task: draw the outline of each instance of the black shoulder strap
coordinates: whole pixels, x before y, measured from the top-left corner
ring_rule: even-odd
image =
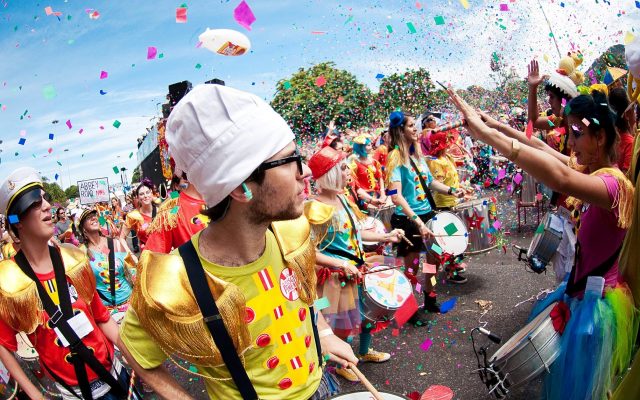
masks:
[[[322,250],[331,254],[346,258],[357,263],[358,268],[359,267],[365,264],[365,261],[361,258],[345,250],[340,249],[336,249],[326,248],[326,249]]]
[[[587,282],[588,276],[599,276],[603,277],[610,269],[618,258],[622,248],[622,243],[610,257],[595,268],[586,276],[574,283],[577,259],[580,255],[580,247],[577,242],[575,256],[576,260],[570,274],[565,293],[572,296],[579,292],[585,290]]]
[[[115,260],[114,242],[112,238],[107,238],[107,241],[109,253],[108,259],[110,287],[111,297],[111,303],[114,307],[117,305],[116,300],[116,287]]]
[[[348,205],[346,201],[339,194],[337,197],[345,211],[346,212],[352,227],[352,235],[355,241],[357,242],[357,225],[356,225]],[[356,254],[356,258],[360,261],[358,265],[360,265],[364,264],[364,262],[360,256],[359,258]],[[362,255],[360,247],[359,246],[356,250],[358,254]],[[348,258],[352,259],[353,255]]]
[[[30,265],[22,251],[18,252],[14,259],[24,273],[35,282],[43,306],[49,317],[49,323],[54,327],[58,328],[69,344],[71,358],[83,398],[88,400],[92,400],[92,393],[85,364],[95,372],[103,382],[109,385],[114,393],[119,396],[126,397],[126,391],[104,366],[96,358],[93,351],[86,346],[69,325],[68,320],[74,316],[62,257],[56,248],[49,246],[50,255],[53,265],[60,306],[56,306]],[[81,398],[75,392],[71,391],[76,397]],[[64,382],[58,382],[64,386]]]
[[[232,340],[229,335],[207,283],[207,279],[202,265],[191,240],[189,240],[179,247],[179,252],[184,262],[189,281],[204,320],[217,347],[218,348],[236,386],[244,400],[254,400],[258,398],[257,394],[238,355]]]
[[[426,196],[432,210],[435,211],[436,209],[436,204],[433,197],[431,192],[428,186],[420,173],[420,171],[417,167],[417,166],[411,157],[410,155],[409,157],[409,161],[411,165],[414,169],[418,177],[424,192]]]

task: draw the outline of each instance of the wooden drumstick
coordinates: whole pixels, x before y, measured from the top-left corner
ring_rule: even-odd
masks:
[[[408,245],[413,246],[413,243],[404,235],[400,235],[400,238],[405,241]]]
[[[458,237],[467,236],[464,234],[454,234],[450,235],[446,234],[435,234],[430,236],[437,237]],[[413,237],[422,237],[422,235],[413,235]]]
[[[354,364],[350,363],[349,362],[348,368],[349,368],[354,372],[361,382],[365,387],[372,395],[376,400],[384,400],[380,394],[377,390],[359,370]]]

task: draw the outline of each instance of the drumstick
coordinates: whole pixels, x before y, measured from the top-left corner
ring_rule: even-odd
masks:
[[[362,275],[381,272],[398,269],[403,267],[405,266],[396,266],[394,267],[390,267],[388,268],[375,270],[371,271],[363,272]]]
[[[400,238],[406,242],[409,246],[413,246],[413,243],[404,235],[400,235]]]
[[[450,235],[446,234],[435,234],[430,236],[437,237],[455,237],[468,236],[465,234],[454,234]],[[422,235],[413,235],[413,237],[422,237]]]
[[[384,400],[380,394],[377,390],[359,370],[354,364],[350,363],[349,362],[348,368],[349,368],[354,372],[361,382],[365,387],[372,395],[376,400]]]

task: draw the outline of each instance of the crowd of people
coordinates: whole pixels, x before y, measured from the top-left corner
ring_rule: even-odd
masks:
[[[503,118],[472,108],[450,88],[448,94],[459,119],[444,121],[441,113],[428,109],[416,116],[393,110],[383,128],[337,131],[332,121],[314,148],[297,148],[291,128],[268,104],[251,94],[216,84],[196,85],[173,109],[166,125],[166,139],[173,162],[174,192],[160,202],[155,186],[145,178],[122,206],[119,198],[70,212],[62,206],[54,209],[37,172],[28,166],[11,172],[0,187],[3,251],[0,266],[0,359],[15,381],[23,398],[39,399],[52,397],[26,375],[16,356],[18,333],[25,333],[62,399],[138,399],[151,390],[164,399],[191,398],[163,364],[183,358],[198,368],[187,372],[203,378],[210,399],[326,399],[340,391],[340,379],[358,382],[358,362],[386,362],[392,355],[373,348],[374,333],[396,322],[394,311],[410,309],[408,321],[418,328],[440,311],[435,278],[440,272],[450,284],[466,284],[464,258],[468,238],[481,229],[478,220],[455,217],[459,207],[480,196],[479,189],[493,184],[497,164],[522,170],[553,191],[552,206],[568,210],[577,240],[573,265],[555,292],[534,306],[532,319],[556,301],[571,315],[563,329],[560,353],[544,383],[547,399],[599,399],[637,395],[637,367],[616,387],[632,361],[637,333],[640,286],[637,275],[639,218],[637,195],[638,158],[637,109],[617,82],[578,88],[581,76],[563,70],[544,77],[533,60],[528,70],[529,106]],[[538,86],[544,83],[549,111],[538,111]],[[576,68],[582,58],[574,54],[562,60]],[[462,250],[446,241],[464,236]],[[132,383],[138,378],[145,384],[142,393]],[[359,339],[356,351],[350,345],[354,336]],[[393,305],[397,294],[403,304]]]

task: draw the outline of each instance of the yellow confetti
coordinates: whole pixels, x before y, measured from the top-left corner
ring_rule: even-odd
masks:
[[[432,286],[435,287],[437,282],[435,276],[432,276],[431,279]]]
[[[624,44],[627,45],[631,44],[635,39],[635,36],[630,32],[626,32],[624,39]]]
[[[549,61],[549,56],[546,54],[544,54],[543,57],[544,61],[548,63]]]
[[[468,10],[469,6],[468,0],[459,0],[462,5],[466,10],[467,8]]]

